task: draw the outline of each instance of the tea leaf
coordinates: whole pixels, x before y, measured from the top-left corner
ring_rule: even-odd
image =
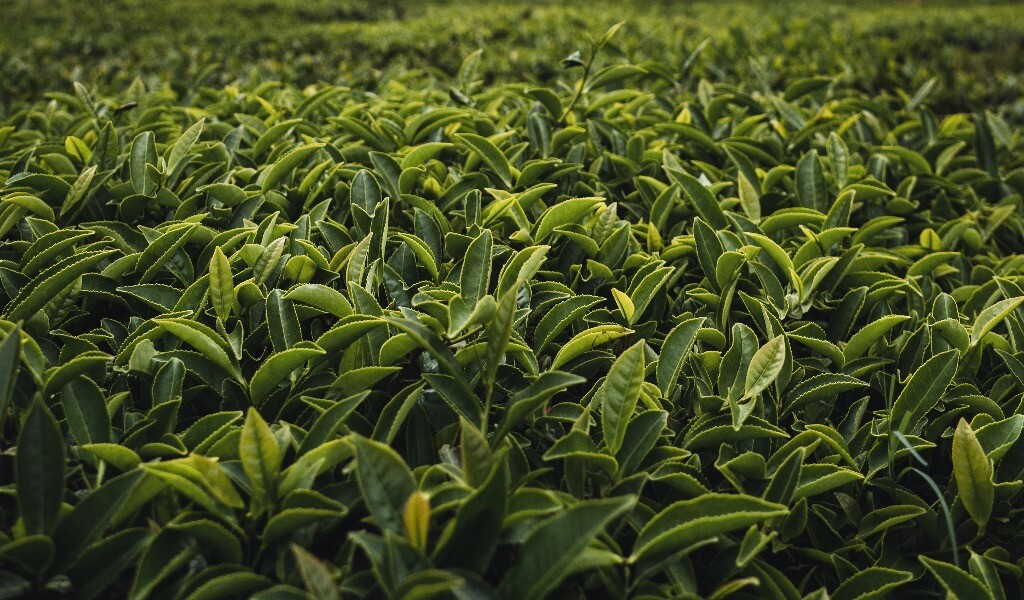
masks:
[[[750,398],[759,394],[777,379],[783,367],[786,355],[786,345],[784,335],[778,335],[756,351],[751,359],[746,372],[743,398]]]
[[[635,500],[627,496],[623,497],[583,502],[569,508],[542,523],[524,542],[520,551],[520,558],[512,567],[501,581],[500,589],[503,597],[532,598],[543,597],[566,576],[568,566],[601,530],[607,523],[627,510]]]
[[[644,341],[635,344],[621,354],[611,366],[606,380],[598,392],[598,396],[602,402],[602,429],[609,451],[613,454],[617,453],[625,437],[627,426],[632,417],[639,399],[645,367],[644,350]]]
[[[991,595],[980,581],[968,573],[948,563],[932,559],[923,555],[918,558],[931,574],[937,579],[950,595],[957,598],[968,598],[991,599]]]
[[[953,440],[953,471],[961,499],[968,512],[980,527],[984,527],[991,517],[995,495],[992,479],[992,467],[972,428],[962,418],[956,428]]]
[[[413,478],[406,465],[395,451],[384,445],[370,440],[357,439],[356,444],[359,488],[370,512],[379,527],[398,533],[403,531],[403,515],[406,503],[415,490]]]
[[[235,296],[233,276],[231,266],[227,258],[218,246],[214,251],[210,261],[209,269],[210,277],[210,292],[212,303],[217,315],[222,321],[226,321],[232,312],[235,301]]]
[[[64,443],[58,423],[44,404],[38,401],[33,403],[22,427],[18,441],[16,459],[16,474],[18,507],[27,533],[49,535],[53,532],[61,506],[64,493],[65,467],[66,456]]]
[[[276,438],[268,425],[254,408],[250,408],[247,413],[239,441],[239,455],[244,473],[253,489],[256,499],[264,506],[272,506],[276,501],[278,476],[283,457]]]

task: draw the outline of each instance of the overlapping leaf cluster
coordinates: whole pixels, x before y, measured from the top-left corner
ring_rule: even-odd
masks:
[[[995,113],[951,114],[929,104],[930,87],[871,98],[823,76],[796,80],[781,93],[702,80],[689,87],[639,84],[651,70],[634,64],[593,62],[615,29],[564,66],[580,79],[570,91],[518,85],[475,86],[471,56],[451,92],[393,86],[374,96],[331,85],[302,90],[285,85],[200,90],[188,100],[136,85],[117,97],[94,97],[82,86],[9,115],[0,130],[0,403],[3,448],[0,503],[0,592],[146,598],[454,597],[468,598],[613,597],[872,598],[894,592],[907,597],[1011,598],[1021,594],[1024,351],[1023,162],[1020,134]]]

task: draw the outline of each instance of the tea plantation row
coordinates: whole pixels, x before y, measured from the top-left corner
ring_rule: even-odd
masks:
[[[980,30],[1006,7],[958,9],[979,16],[965,25],[925,11],[936,30],[897,32],[891,47],[853,38],[850,49],[829,42],[826,22],[803,20],[787,36],[744,43],[740,25],[727,36],[679,42],[662,23],[653,45],[630,51],[640,32],[632,23],[553,55],[566,31],[539,5],[526,51],[553,70],[523,82],[521,63],[483,51],[431,74],[374,71],[373,57],[351,67],[378,82],[319,83],[325,64],[303,75],[288,55],[249,76],[215,85],[150,70],[157,54],[135,45],[118,68],[89,60],[92,85],[65,85],[49,65],[26,78],[8,76],[0,132],[0,597],[151,598],[834,598],[1016,598],[1022,595],[1024,440],[1024,150],[1017,55],[986,59],[986,44],[1020,39],[1011,27]],[[927,47],[928,34],[971,36],[976,50]],[[972,67],[933,73],[955,54]],[[909,48],[907,69],[892,63],[894,48]],[[413,33],[422,16],[388,26]],[[524,31],[504,20],[491,37]],[[117,70],[146,76],[126,86]]]

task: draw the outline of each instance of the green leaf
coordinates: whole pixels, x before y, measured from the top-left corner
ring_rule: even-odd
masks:
[[[306,589],[316,600],[339,600],[341,596],[330,567],[311,553],[297,545],[292,544],[291,549]]]
[[[354,394],[368,389],[392,375],[401,371],[401,367],[370,366],[372,367],[363,367],[346,371],[337,377],[331,385],[331,390],[339,390],[344,394]]]
[[[256,285],[261,285],[265,284],[277,266],[283,254],[287,240],[284,238],[279,238],[269,243],[262,251],[258,257],[252,268],[253,280]],[[366,247],[367,249],[371,238],[368,236],[365,240]]]
[[[288,378],[291,373],[313,358],[327,354],[323,349],[310,342],[301,342],[293,348],[279,352],[269,357],[257,370],[251,379],[249,386],[251,398],[255,404],[260,405],[279,383]]]
[[[685,194],[694,204],[701,217],[712,227],[719,230],[729,228],[729,223],[721,206],[714,196],[698,179],[680,170],[666,167],[666,171],[670,176],[682,189]]]
[[[271,190],[294,170],[326,145],[322,143],[314,143],[295,148],[279,158],[261,177],[261,191],[265,193]]]
[[[460,418],[460,459],[467,483],[474,488],[480,486],[492,470],[493,462],[493,454],[484,433],[475,425],[464,418]]]
[[[597,304],[601,302],[601,298],[594,296],[573,296],[555,305],[540,319],[535,330],[535,340],[534,349],[538,354],[546,348],[560,333],[573,324],[573,322]]]
[[[46,536],[37,534],[22,537],[0,546],[0,559],[12,567],[17,566],[38,576],[45,572],[51,563],[55,552],[52,541]]]
[[[78,597],[87,599],[100,596],[129,565],[133,563],[146,544],[151,540],[153,534],[145,529],[136,527],[121,530],[89,546],[68,573]]]
[[[450,375],[459,395],[457,404],[463,412],[464,416],[476,422],[480,421],[481,404],[467,381],[464,371],[449,348],[440,339],[434,332],[426,327],[420,321],[408,318],[385,317],[386,322],[410,335],[418,344],[430,353]]]
[[[153,131],[142,131],[133,141],[131,147],[129,161],[130,177],[135,193],[148,196],[155,194],[157,183],[150,178],[146,165],[156,165],[157,157],[155,146],[155,137]]]
[[[786,88],[783,96],[784,100],[791,102],[826,87],[834,81],[831,77],[817,76],[819,77],[812,77],[802,78],[795,81]]]
[[[55,569],[63,570],[71,559],[77,557],[82,550],[100,538],[103,532],[137,510],[165,488],[165,484],[152,474],[140,469],[134,469],[119,476],[106,481],[102,486],[86,495],[68,514],[62,517],[53,536],[57,553],[54,563]]]
[[[64,439],[57,421],[42,401],[35,401],[30,408],[19,435],[15,459],[15,477],[19,512],[27,534],[51,535],[56,525],[64,495],[65,468],[66,456]]]
[[[970,346],[975,346],[1002,321],[1018,307],[1024,302],[1024,297],[1018,297],[1016,298],[1010,298],[996,303],[981,312],[976,319],[974,324],[971,329]]]
[[[499,178],[508,189],[512,187],[511,165],[505,156],[490,139],[471,133],[457,134],[456,138],[469,146]]]
[[[182,318],[153,319],[156,325],[187,343],[211,361],[240,380],[242,379],[237,367],[234,362],[229,356],[226,348],[227,344],[220,335],[208,327],[198,322]]]
[[[208,598],[219,598],[229,595],[248,595],[267,588],[272,584],[272,580],[264,576],[244,570],[218,575],[204,581],[192,590],[188,600],[202,600]]]
[[[502,598],[543,598],[567,576],[569,566],[576,558],[605,527],[609,522],[629,509],[635,500],[631,496],[581,502],[565,510],[541,523],[525,541],[519,551],[519,557],[503,577],[499,588]]]
[[[264,548],[274,547],[278,541],[292,536],[300,529],[320,522],[343,517],[345,512],[331,509],[302,508],[284,509],[269,519],[263,531],[260,542]]]
[[[199,551],[198,546],[182,543],[182,534],[166,529],[157,534],[152,542],[143,552],[137,566],[135,576],[128,594],[128,600],[143,600],[151,596],[154,591],[158,586],[187,565]]]
[[[423,240],[413,235],[398,232],[393,234],[406,243],[409,248],[415,255],[420,263],[430,274],[434,279],[438,279],[439,271],[432,252]]]
[[[91,270],[99,263],[116,251],[110,250],[81,252],[59,261],[52,266],[42,271],[26,285],[20,289],[5,310],[3,316],[6,320],[16,321],[29,319],[45,307],[54,297],[71,285],[80,277]]]
[[[650,561],[682,550],[701,541],[774,518],[784,516],[789,512],[785,506],[742,494],[708,493],[693,499],[674,503],[653,517],[639,532],[629,560],[634,563],[642,559]]]
[[[780,334],[758,349],[753,356],[748,366],[746,373],[743,398],[751,398],[759,394],[775,381],[779,376],[785,363],[786,353],[786,346],[785,335]]]
[[[8,331],[6,336],[0,344],[0,431],[2,431],[6,418],[8,407],[11,401],[21,362],[21,331],[20,322]]]
[[[407,500],[416,488],[412,475],[402,458],[391,448],[378,442],[358,437],[356,441],[358,483],[366,506],[373,518],[377,527],[399,534],[403,531],[402,517]]]
[[[896,525],[910,521],[920,516],[926,512],[924,508],[912,505],[893,505],[883,507],[872,511],[866,514],[859,523],[858,536],[863,539],[882,532]]]
[[[484,229],[478,237],[474,239],[467,249],[460,276],[460,287],[462,296],[467,302],[474,303],[487,293],[490,281],[492,250],[492,235],[489,229]]]
[[[633,309],[627,320],[631,326],[643,315],[654,299],[656,295],[672,276],[674,270],[669,267],[662,267],[651,270],[638,281],[634,280],[630,287],[629,303]],[[659,261],[652,264],[657,265],[664,264]]]
[[[373,431],[371,439],[388,444],[392,443],[399,432],[409,413],[421,399],[424,387],[424,383],[413,383],[393,395],[388,403],[381,412],[380,417]]]
[[[615,361],[609,370],[608,375],[597,394],[602,404],[601,422],[605,442],[611,454],[617,453],[625,437],[627,427],[635,411],[639,399],[644,378],[645,366],[645,342],[641,340],[623,352]]]
[[[238,451],[243,471],[252,487],[257,501],[264,507],[272,507],[276,501],[278,480],[283,454],[273,433],[269,426],[254,408],[249,408],[241,432]],[[258,505],[253,509],[258,509],[262,507]]]
[[[1,200],[9,206],[18,207],[24,211],[30,212],[43,219],[51,222],[55,220],[55,215],[52,208],[42,199],[32,195],[24,194],[14,194],[5,197]]]
[[[806,454],[806,449],[801,447],[790,453],[774,472],[768,485],[763,494],[763,499],[770,502],[785,505],[789,504],[797,487],[801,470]]]
[[[990,592],[981,582],[970,574],[951,564],[936,560],[919,554],[918,559],[946,590],[949,596],[953,598],[968,598],[982,600],[993,600]]]
[[[297,454],[302,456],[328,441],[342,425],[347,417],[369,396],[370,391],[365,391],[336,402],[329,408],[323,412],[308,431],[299,448]]]
[[[952,260],[959,256],[959,252],[931,252],[918,260],[907,269],[907,277],[933,274],[934,269],[941,265],[947,264]]]
[[[515,285],[502,296],[491,320],[486,327],[487,342],[482,379],[489,396],[493,390],[498,369],[504,360],[514,328],[519,289],[519,285]]]
[[[604,198],[595,197],[569,199],[558,202],[545,210],[538,221],[534,238],[538,242],[542,242],[558,227],[577,222],[580,218],[589,213],[598,205],[604,202]]]
[[[104,365],[112,359],[111,355],[98,351],[86,351],[60,365],[47,370],[44,376],[45,382],[41,392],[44,398],[48,398],[79,376],[92,371],[103,371]]]
[[[993,471],[991,463],[969,424],[964,419],[960,419],[954,434],[952,449],[953,471],[960,497],[967,511],[980,527],[984,527],[991,517],[995,496],[995,491],[992,479]]]
[[[797,197],[801,206],[818,210],[824,212],[828,206],[826,195],[824,177],[818,155],[816,150],[811,150],[798,161],[796,168]]]
[[[598,325],[577,334],[558,350],[550,368],[556,369],[582,354],[602,345],[630,334],[632,330],[616,325],[606,324],[608,325]]]
[[[174,143],[169,152],[167,160],[167,170],[169,177],[172,181],[176,179],[177,175],[184,166],[185,162],[185,158],[198,140],[202,132],[205,123],[205,119],[200,119],[187,129]]]
[[[999,177],[998,169],[999,165],[991,129],[983,115],[978,114],[974,118],[974,146],[978,161],[978,166],[985,171],[992,177]]]
[[[741,170],[738,174],[738,185],[740,203],[743,210],[752,221],[756,222],[761,219],[761,212],[760,195],[751,181],[750,182]]]
[[[418,166],[428,161],[434,157],[440,152],[453,146],[452,144],[443,142],[429,142],[414,147],[402,158],[401,167],[404,170]]]
[[[672,329],[665,339],[658,358],[656,373],[658,385],[664,397],[669,397],[677,384],[679,377],[682,372],[686,358],[696,340],[698,331],[705,321],[704,317],[695,317],[684,321]]]
[[[108,463],[123,472],[130,471],[142,463],[141,459],[135,451],[115,443],[96,443],[94,444],[83,444],[82,449]]]
[[[952,380],[956,372],[958,363],[958,351],[950,350],[932,357],[911,375],[901,393],[892,406],[890,420],[895,425],[894,429],[907,433],[911,432],[938,401]]]
[[[981,581],[995,600],[1006,600],[1006,596],[999,573],[996,569],[997,561],[992,559],[988,552],[984,555],[980,555],[971,550],[969,564],[970,573],[975,577]]]
[[[301,455],[296,461],[283,472],[281,482],[278,487],[279,495],[284,497],[298,489],[311,486],[315,477],[333,468],[340,463],[352,458],[356,454],[351,441],[348,437],[330,440]]]
[[[905,584],[913,579],[913,573],[884,567],[868,567],[843,581],[832,595],[832,600],[881,600],[887,597],[892,590]]]
[[[795,272],[793,261],[789,254],[773,240],[767,236],[751,232],[745,232],[745,235],[756,242],[767,254],[783,273],[785,273],[791,283],[796,287],[798,278]]]
[[[507,514],[509,503],[509,470],[503,457],[486,480],[474,490],[458,508],[453,525],[447,529],[438,542],[433,558],[436,565],[443,567],[461,567],[477,573],[484,572],[498,545],[503,521]]]
[[[331,328],[316,339],[315,344],[324,350],[330,355],[339,354],[345,350],[352,344],[368,333],[386,325],[387,322],[383,319],[366,315],[353,314],[344,317]]]
[[[518,252],[509,260],[505,264],[500,271],[499,280],[495,295],[499,297],[515,286],[529,282],[544,265],[551,246],[543,245],[534,245],[523,249]]]
[[[655,448],[667,425],[668,413],[662,410],[649,410],[638,415],[629,422],[623,442],[615,456],[617,462],[619,466],[619,476],[628,475],[634,473],[651,451]]]
[[[232,313],[235,302],[235,293],[232,269],[230,263],[219,246],[213,250],[209,266],[209,286],[211,302],[219,319],[225,323]]]
[[[94,443],[106,443],[112,439],[111,421],[104,400],[102,390],[90,380],[84,377],[75,379],[63,387],[60,393],[62,407],[70,430],[77,443],[81,446]]]
[[[175,254],[190,238],[199,227],[199,223],[187,223],[171,227],[143,250],[138,260],[136,271],[142,270],[142,276],[138,279],[139,283],[146,283],[154,279],[171,260]]]
[[[865,478],[863,475],[853,470],[826,463],[821,464],[805,464],[801,469],[799,484],[794,492],[793,500],[813,497],[842,486]]]
[[[613,288],[611,291],[613,298],[621,313],[628,323],[632,324],[636,311],[635,305],[627,294],[617,289]]]
[[[573,374],[560,371],[548,371],[543,373],[535,380],[527,386],[520,389],[510,398],[498,428],[493,436],[498,440],[527,418],[547,402],[555,395],[568,387],[585,383],[587,379]]]
[[[788,403],[784,408],[785,412],[793,411],[817,401],[826,401],[836,397],[839,393],[867,386],[868,384],[854,377],[846,375],[827,373],[824,373],[807,378],[788,390],[786,394]]]
[[[888,315],[880,318],[858,331],[847,343],[842,352],[847,362],[862,355],[877,341],[886,333],[897,325],[908,320],[909,316],[901,315]]]
[[[310,306],[341,319],[353,315],[353,309],[348,299],[339,291],[322,284],[307,283],[291,289],[282,297],[286,300]]]
[[[990,460],[997,461],[1011,449],[1017,441],[1024,430],[1024,415],[1016,414],[1008,418],[981,426],[975,433]]]
[[[719,367],[718,382],[719,394],[731,401],[735,405],[742,396],[749,365],[757,349],[757,337],[754,331],[742,323],[734,323],[732,330],[732,342],[729,349],[723,357]]]
[[[425,552],[427,548],[430,518],[430,507],[429,496],[420,491],[415,491],[408,497],[403,515],[404,532],[411,545],[421,552]]]
[[[97,172],[97,165],[92,165],[81,172],[69,191],[60,209],[58,214],[62,216],[70,211],[86,198],[89,192],[89,189]]]

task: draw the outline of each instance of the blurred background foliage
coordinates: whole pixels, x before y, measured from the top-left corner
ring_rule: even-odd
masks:
[[[785,88],[792,80],[811,75],[831,74],[871,95],[889,89],[914,89],[935,76],[940,80],[932,101],[950,112],[996,109],[1013,122],[1024,120],[1024,5],[1018,2],[884,2],[876,0],[830,3],[799,0],[790,2],[589,0],[564,2],[483,0],[478,2],[386,0],[110,0],[96,3],[79,0],[8,0],[0,24],[0,115],[54,90],[70,91],[73,79],[101,91],[122,91],[138,76],[151,88],[170,85],[182,98],[201,86],[250,85],[272,79],[301,86],[328,82],[376,92],[388,85],[444,85],[456,74],[464,57],[478,49],[485,49],[478,72],[484,84],[519,82],[550,84],[574,78],[560,67],[558,59],[579,48],[583,39],[623,19],[627,21],[611,52],[630,62],[661,61],[687,72],[691,79]]]

